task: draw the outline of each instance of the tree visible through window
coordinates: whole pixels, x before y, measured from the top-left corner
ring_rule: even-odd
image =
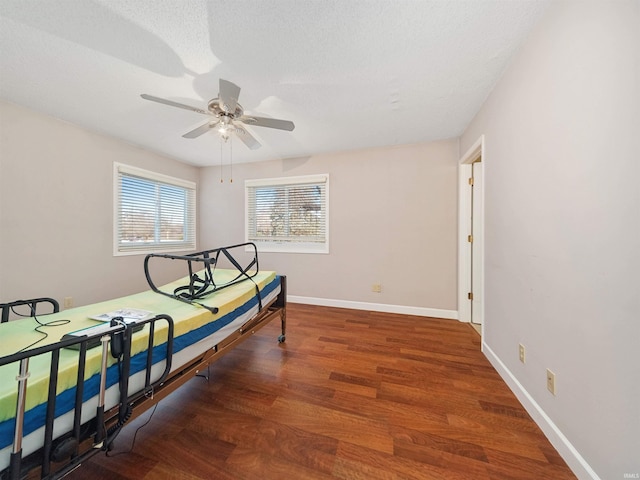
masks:
[[[262,180],[250,180],[245,183],[247,215],[247,241],[255,242],[261,251],[282,251],[328,253],[328,175],[307,177],[296,177]]]
[[[115,218],[116,254],[143,253],[154,251],[170,251],[195,249],[195,184],[116,163],[116,214]]]

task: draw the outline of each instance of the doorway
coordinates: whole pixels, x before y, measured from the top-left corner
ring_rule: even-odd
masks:
[[[484,321],[484,165],[484,137],[482,137],[460,158],[459,171],[459,255],[458,307],[459,321],[472,323],[482,335]]]

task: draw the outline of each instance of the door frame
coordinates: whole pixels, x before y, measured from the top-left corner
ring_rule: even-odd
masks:
[[[471,290],[472,280],[472,261],[468,238],[470,231],[472,214],[471,207],[471,190],[469,186],[469,179],[472,174],[472,164],[480,158],[483,162],[482,175],[484,175],[486,163],[484,140],[484,134],[478,139],[459,160],[458,177],[458,302],[458,319],[462,322],[471,323],[471,303],[468,298],[468,294]],[[482,212],[481,228],[473,234],[479,245],[484,245],[484,211]],[[476,281],[480,283],[479,294],[484,297],[484,267],[481,272],[476,272]],[[484,266],[484,250],[482,247],[480,252],[474,252],[480,255],[480,264]],[[482,181],[483,188],[480,193],[482,206],[484,210],[484,181]],[[484,298],[480,298],[480,304],[483,312],[481,316],[484,321]]]

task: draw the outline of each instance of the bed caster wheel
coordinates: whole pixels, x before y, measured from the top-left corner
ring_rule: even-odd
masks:
[[[278,337],[278,343],[284,343],[286,339],[285,335],[283,334]]]

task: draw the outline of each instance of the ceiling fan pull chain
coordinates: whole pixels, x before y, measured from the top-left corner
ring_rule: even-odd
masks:
[[[230,149],[230,183],[233,183],[233,139],[231,138],[229,139]]]
[[[220,183],[223,183],[223,176],[222,172],[223,162],[223,143],[221,138],[220,141]]]

